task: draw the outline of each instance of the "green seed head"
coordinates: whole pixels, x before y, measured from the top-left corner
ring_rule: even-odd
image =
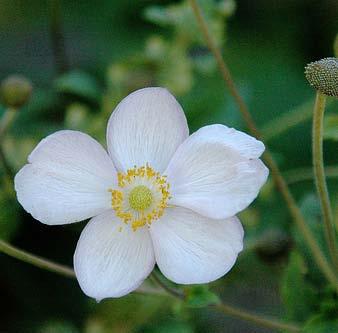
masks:
[[[12,75],[2,81],[0,89],[1,94],[1,98],[4,104],[8,107],[18,108],[22,106],[27,103],[31,96],[32,90],[32,86],[30,81],[24,77],[19,75]]]
[[[321,60],[308,64],[305,68],[305,75],[307,79],[311,86],[312,86],[319,91],[324,94],[330,96],[338,97],[338,58],[325,58]]]
[[[131,208],[137,211],[142,211],[148,208],[149,208],[153,201],[153,198],[152,193],[149,189],[149,188],[143,185],[139,185],[141,186],[137,186],[133,189],[131,191],[129,195],[129,203]]]

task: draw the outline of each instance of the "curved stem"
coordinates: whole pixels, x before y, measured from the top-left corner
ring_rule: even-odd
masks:
[[[278,320],[272,318],[268,318],[260,315],[251,313],[246,311],[229,305],[224,303],[214,305],[209,305],[209,307],[215,309],[233,317],[241,319],[245,321],[253,323],[259,326],[280,330],[286,330],[290,332],[300,332],[300,328],[295,324],[285,323]],[[154,270],[152,276],[154,281],[169,294],[174,297],[184,301],[185,297],[184,293],[180,291],[169,286],[161,280],[158,276]]]
[[[74,270],[68,267],[51,261],[46,259],[39,256],[34,255],[30,253],[20,249],[9,244],[3,240],[0,240],[0,251],[8,255],[17,259],[33,265],[45,270],[59,274],[71,278],[75,278]]]
[[[169,294],[173,296],[182,300],[183,300],[185,296],[184,295],[182,292],[176,289],[170,287],[162,281],[160,277],[157,274],[155,270],[154,270],[151,275],[151,276],[155,283],[159,285],[162,288]]]
[[[69,278],[76,279],[74,270],[70,267],[56,263],[52,261],[42,257],[35,255],[11,245],[3,240],[0,239],[0,252],[1,252],[19,260],[40,268]],[[156,289],[150,286],[142,284],[138,289],[134,291],[134,293],[143,294],[164,295],[161,289]]]
[[[268,149],[267,148],[263,158],[270,170],[272,177],[278,190],[280,191],[286,203],[290,213],[295,222],[302,233],[313,255],[318,266],[326,277],[336,288],[338,291],[338,279],[318,245],[312,233],[308,227],[299,208],[286,183],[277,165]],[[214,42],[200,8],[196,0],[189,0],[197,21],[204,36],[208,47],[214,56],[223,79],[228,87],[230,92],[238,106],[247,126],[252,134],[257,138],[261,139],[261,135],[244,101],[238,92],[229,70],[223,59],[220,51]]]
[[[313,163],[315,182],[320,202],[322,213],[326,240],[332,261],[338,270],[338,265],[337,250],[335,242],[335,230],[333,224],[333,217],[325,176],[323,157],[323,124],[326,100],[326,96],[317,91],[313,117],[312,139]]]
[[[0,251],[10,256],[40,268],[66,277],[75,279],[76,277],[73,269],[67,266],[56,263],[41,257],[37,256],[13,246],[2,240],[0,240]],[[298,332],[295,325],[283,323],[272,319],[269,319],[237,309],[225,304],[220,305],[215,305],[216,308],[225,313],[242,319],[247,321],[256,323],[258,325],[271,328],[281,329],[285,329],[291,332]],[[155,282],[167,293],[178,299],[183,300],[185,295],[183,293],[168,286],[159,278],[155,272],[153,272],[152,277]],[[149,294],[162,295],[161,291],[147,286],[140,286],[135,292],[142,294]]]
[[[313,106],[314,100],[312,99],[307,101],[300,105],[285,113],[280,116],[273,119],[260,129],[265,141],[268,141],[277,137],[283,134],[288,130],[292,128],[311,119],[313,112]],[[327,105],[330,105],[333,101],[333,99],[327,99]]]
[[[239,318],[246,321],[251,322],[259,326],[279,330],[285,330],[289,332],[301,332],[301,328],[295,324],[282,322],[275,319],[270,318],[247,312],[235,307],[223,303],[217,305],[211,306],[224,314]]]

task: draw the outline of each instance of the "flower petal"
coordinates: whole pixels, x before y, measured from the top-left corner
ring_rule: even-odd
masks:
[[[52,225],[76,222],[100,214],[111,207],[111,195],[107,190],[116,184],[116,171],[111,159],[99,143],[86,134],[75,131],[59,131],[42,140],[27,159],[29,163],[22,168],[15,177],[15,186],[18,200],[24,208],[36,219],[43,223]]]
[[[266,181],[268,174],[268,170],[260,160],[252,157],[261,155],[263,147],[258,141],[243,134],[234,133],[223,125],[206,126],[193,134],[177,149],[165,173],[168,177],[168,181],[171,187],[171,204],[188,208],[210,218],[221,219],[233,216],[248,206],[256,197],[261,187]],[[235,137],[239,143],[237,147],[234,141]]]
[[[141,228],[134,232],[130,226],[123,224],[114,214],[112,210],[93,218],[84,229],[78,242],[74,257],[74,267],[77,278],[82,289],[85,294],[98,300],[109,297],[120,297],[129,293],[137,288],[151,272],[155,263],[154,253],[149,232],[147,228]]]
[[[155,254],[157,264],[164,275],[169,279],[177,283],[184,284],[198,284],[211,282],[221,277],[229,271],[234,264],[239,253],[243,247],[243,229],[239,220],[235,216],[225,220],[215,220],[209,219],[184,208],[178,207],[167,209],[165,214],[160,220],[153,223],[150,228]]]
[[[116,166],[120,171],[124,171],[135,166],[142,166],[148,163],[158,172],[164,171],[177,148],[188,136],[188,128],[186,119],[183,111],[181,107],[174,97],[165,89],[161,88],[145,88],[134,92],[121,101],[114,111],[110,118],[107,129],[107,140],[108,150]]]

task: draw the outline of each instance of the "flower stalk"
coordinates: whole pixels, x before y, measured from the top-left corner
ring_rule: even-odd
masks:
[[[322,92],[317,91],[315,104],[314,107],[313,119],[312,136],[313,166],[315,183],[319,198],[322,212],[326,240],[332,261],[338,270],[338,265],[337,250],[335,242],[335,237],[336,235],[333,223],[333,216],[325,176],[323,157],[323,124],[326,100],[326,96]]]
[[[0,252],[37,267],[69,278],[75,279],[76,277],[73,269],[67,266],[59,264],[39,256],[37,256],[11,245],[4,240],[0,240]],[[300,328],[294,324],[285,323],[269,318],[270,319],[238,309],[223,303],[212,307],[228,315],[250,322],[254,323],[260,326],[281,330],[282,329],[292,332],[300,332]],[[180,292],[169,287],[163,282],[160,279],[154,272],[151,276],[153,281],[163,289],[167,293],[181,300],[184,300],[184,295]],[[134,292],[142,294],[146,294],[163,295],[160,289],[156,289],[145,286],[141,286]]]
[[[270,169],[272,177],[278,190],[280,191],[286,203],[290,213],[296,224],[300,230],[311,251],[318,266],[320,268],[324,275],[335,287],[338,291],[338,279],[318,245],[315,238],[306,223],[303,216],[280,171],[277,165],[268,149],[266,149],[263,159]],[[202,33],[206,41],[207,45],[214,57],[218,66],[223,79],[224,80],[240,111],[249,130],[256,138],[260,139],[261,135],[244,101],[240,95],[219,49],[216,45],[213,39],[201,10],[196,0],[189,0],[192,9]]]
[[[68,267],[51,261],[41,257],[37,256],[25,251],[13,246],[9,244],[3,240],[0,240],[0,251],[10,256],[45,270],[65,276],[71,278],[75,278],[75,274],[73,270]]]
[[[12,107],[8,107],[2,117],[0,124],[0,159],[2,160],[3,166],[7,176],[6,182],[12,184],[12,180],[14,176],[14,174],[7,160],[5,153],[3,149],[3,141],[5,136],[15,119],[17,114],[17,109]]]

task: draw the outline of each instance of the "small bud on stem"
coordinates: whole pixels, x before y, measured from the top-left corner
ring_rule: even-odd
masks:
[[[0,86],[1,100],[7,107],[16,109],[21,107],[27,103],[31,96],[32,90],[32,85],[30,81],[24,77],[19,75],[11,75],[2,81]]]

